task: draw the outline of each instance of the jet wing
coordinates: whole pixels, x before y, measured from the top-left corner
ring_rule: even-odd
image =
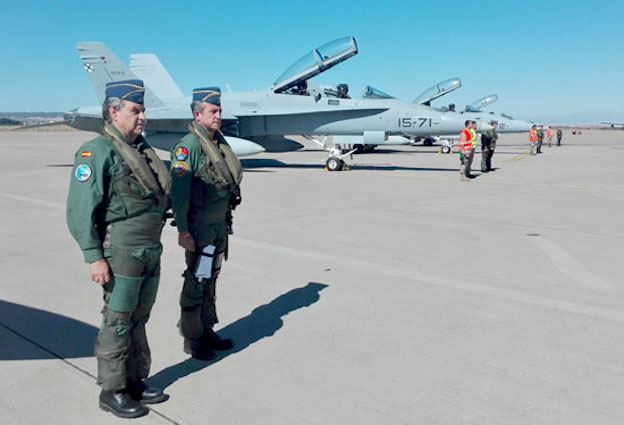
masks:
[[[380,113],[388,110],[391,107],[383,108],[378,106],[361,107],[350,109],[339,109],[333,110],[325,108],[323,109],[318,108],[300,109],[277,108],[268,110],[238,109],[232,115],[239,118],[243,117],[262,116],[292,116],[293,118],[296,116],[303,116],[313,114],[325,114],[335,112],[343,114],[348,114],[352,112],[360,116],[359,112],[364,111],[368,112],[371,114]],[[227,118],[221,118],[224,120]]]
[[[271,89],[274,93],[280,93],[325,71],[344,61],[358,53],[358,48],[354,37],[344,37],[333,41],[313,50],[299,59],[288,68],[274,83]]]
[[[418,104],[429,104],[431,101],[451,92],[461,87],[461,80],[458,78],[452,78],[443,81],[433,86],[426,90],[422,93],[415,99],[414,99],[413,103]]]

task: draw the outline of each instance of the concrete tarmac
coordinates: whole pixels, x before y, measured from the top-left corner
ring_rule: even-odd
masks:
[[[621,215],[624,210],[624,131],[588,131],[576,137],[566,130],[561,148],[544,146],[542,155],[527,157],[526,135],[502,135],[492,162],[498,170],[461,183],[458,156],[437,154],[437,147],[388,147],[350,159],[352,172],[323,172],[326,154],[311,147],[301,152],[257,155],[244,160],[243,203],[236,211],[229,261],[224,265],[218,286],[219,329],[235,341],[235,348],[209,363],[192,360],[182,352],[182,340],[176,328],[183,255],[172,226],[164,229],[161,287],[147,329],[153,356],[151,383],[162,386],[171,398],[134,424],[477,424],[621,424],[624,417],[624,228]],[[115,424],[125,422],[99,409],[93,343],[101,318],[101,289],[89,280],[88,269],[65,224],[65,203],[74,151],[94,134],[79,132],[0,132],[0,153],[6,160],[0,170],[0,289],[0,408],[3,424]],[[477,153],[473,169],[479,175],[480,157]]]

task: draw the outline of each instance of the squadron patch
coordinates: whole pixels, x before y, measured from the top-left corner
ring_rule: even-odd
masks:
[[[186,173],[188,169],[186,162],[182,161],[177,161],[173,164],[173,168],[174,174],[178,177],[183,177]]]
[[[90,167],[86,164],[81,164],[76,167],[75,172],[75,177],[78,181],[83,182],[87,181],[91,176],[92,175],[92,171]]]
[[[175,158],[179,161],[185,161],[188,157],[188,150],[184,147],[179,147],[175,152],[174,154]]]

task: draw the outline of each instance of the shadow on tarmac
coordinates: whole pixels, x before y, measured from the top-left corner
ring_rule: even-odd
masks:
[[[0,300],[0,326],[13,334],[30,343],[11,345],[0,339],[0,360],[28,360],[90,357],[94,356],[94,341],[98,333],[98,329],[86,323],[61,315],[18,304]]]
[[[276,298],[269,303],[256,308],[248,315],[226,326],[219,331],[219,335],[225,338],[231,338],[235,344],[232,350],[221,352],[217,351],[217,357],[210,361],[201,361],[190,358],[177,364],[165,368],[148,379],[149,384],[164,390],[179,379],[201,370],[247,348],[252,344],[275,334],[283,325],[282,317],[298,309],[312,305],[320,299],[320,291],[329,286],[321,283],[309,282],[306,286],[294,289]]]
[[[289,164],[273,159],[247,159],[245,160],[241,160],[241,162],[245,171],[254,172],[258,172],[257,168],[287,168],[310,169],[315,169],[322,170],[324,165],[318,164]],[[412,167],[407,167],[388,165],[364,165],[347,161],[352,170],[364,170],[387,171],[452,171],[457,172],[459,168],[434,168]]]

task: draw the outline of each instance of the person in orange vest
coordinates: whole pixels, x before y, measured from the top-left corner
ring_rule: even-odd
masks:
[[[538,127],[534,124],[529,132],[530,153],[532,156],[536,155],[537,144],[538,138],[536,127]]]
[[[550,126],[548,126],[546,133],[547,140],[548,142],[548,146],[551,147],[552,135],[552,130]]]
[[[472,137],[470,130],[472,126],[472,122],[469,120],[465,120],[465,128],[461,130],[459,137],[458,146],[460,157],[460,177],[461,181],[470,181],[471,177],[470,172],[470,159],[473,150],[472,147],[473,142]]]

